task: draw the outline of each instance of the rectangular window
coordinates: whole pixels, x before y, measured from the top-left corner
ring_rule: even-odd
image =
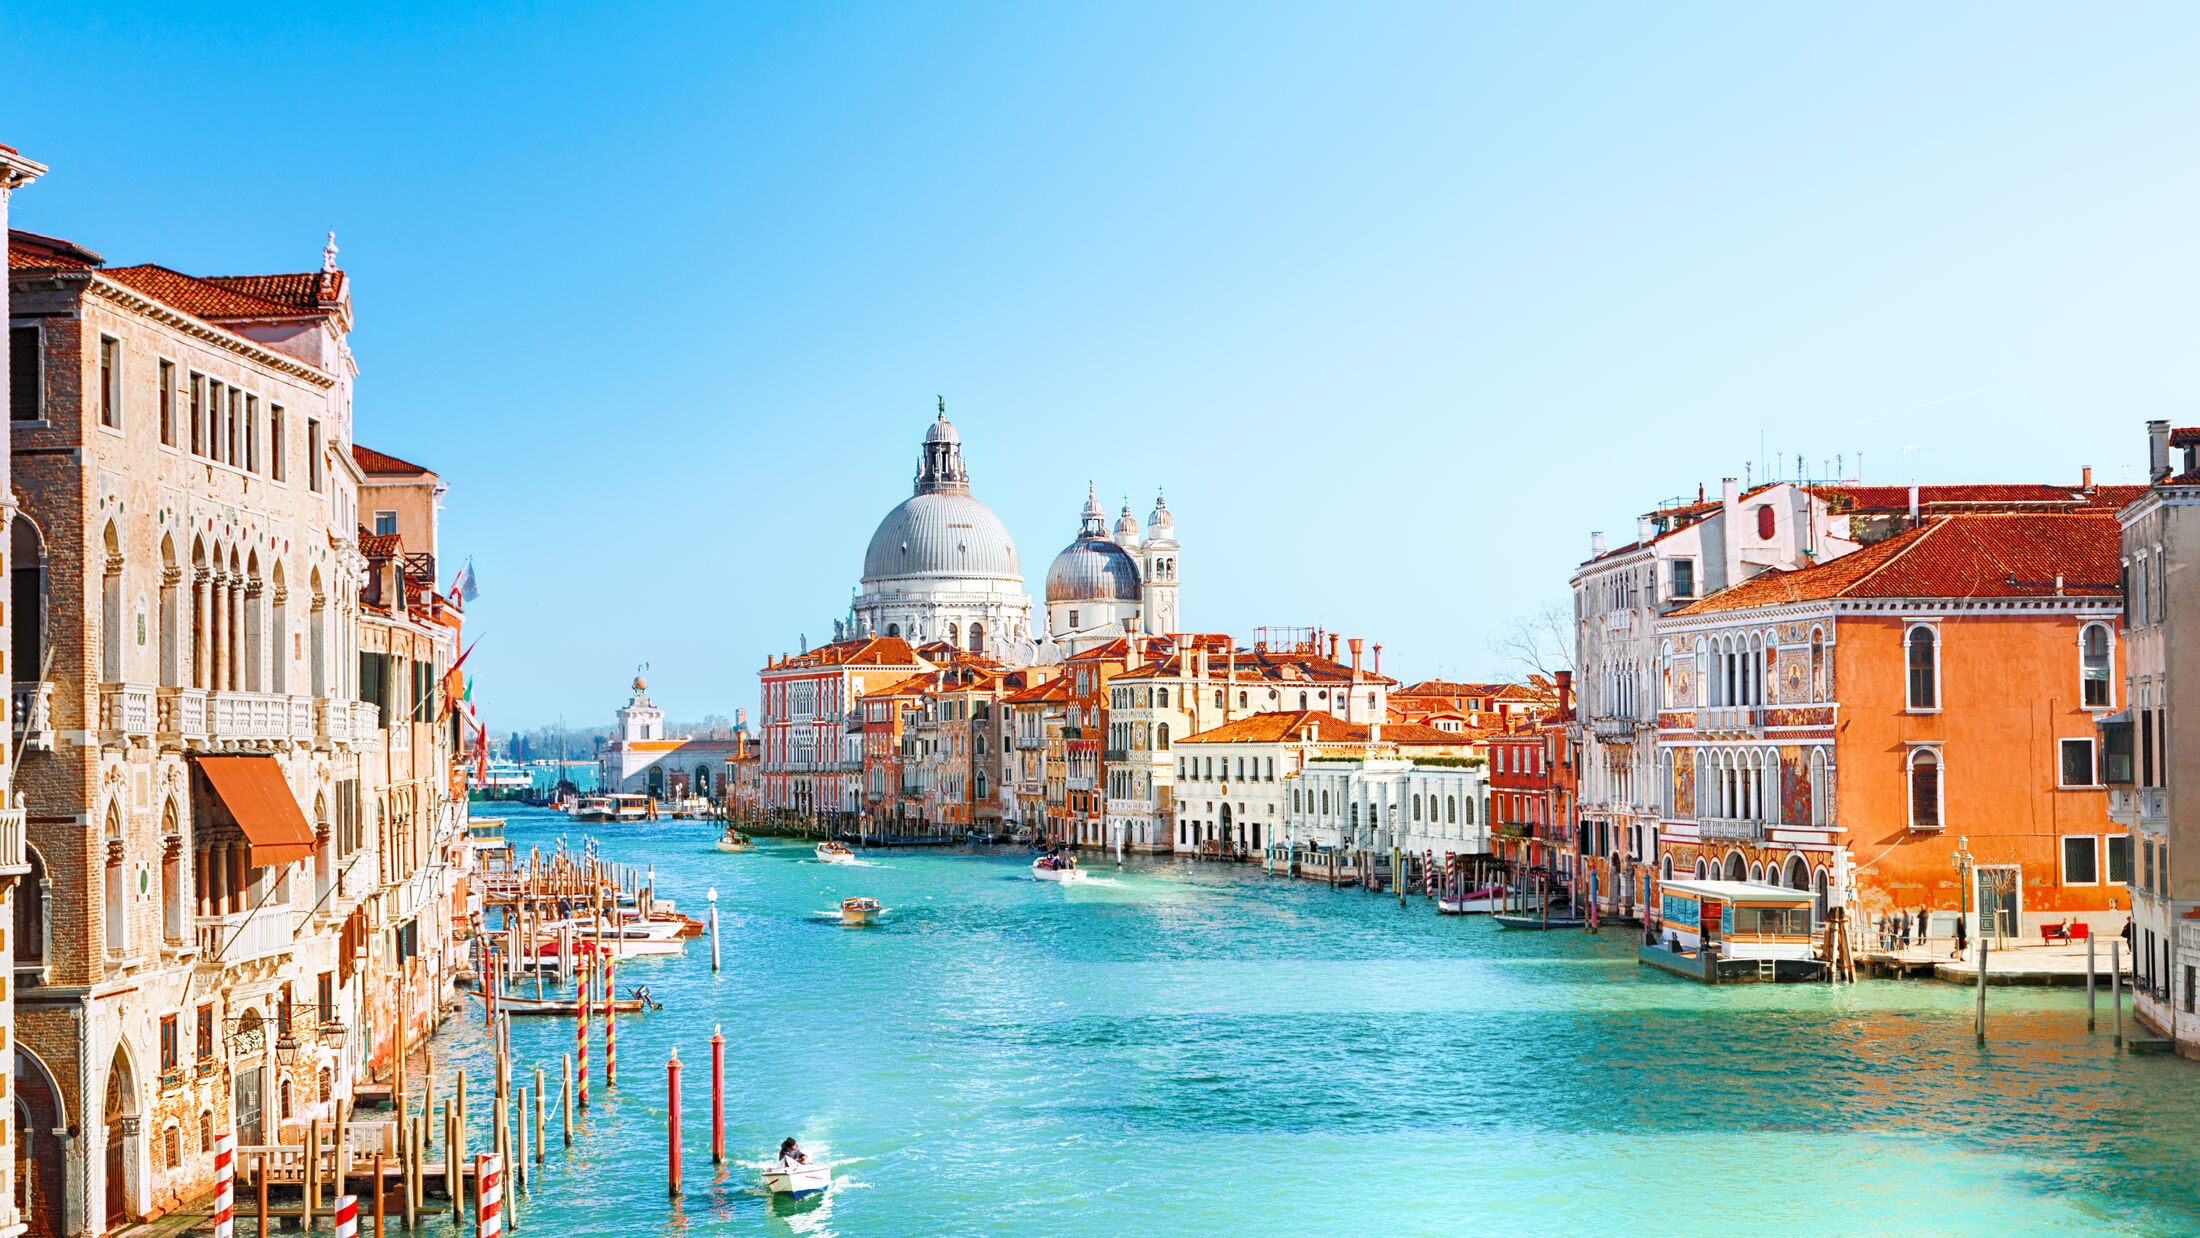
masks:
[[[309,418],[307,422],[306,446],[308,454],[308,473],[309,489],[317,493],[323,490],[322,432],[319,420]]]
[[[209,380],[208,393],[208,404],[206,412],[207,457],[217,461],[224,460],[222,422],[227,386],[219,380]]]
[[[1937,635],[1933,629],[1926,627],[1911,628],[1906,638],[1908,707],[1912,711],[1928,711],[1937,709]]]
[[[2158,785],[2155,779],[2155,726],[2156,710],[2144,709],[2138,712],[2141,754],[2139,786],[2153,787]]]
[[[215,1029],[214,1006],[210,1003],[200,1005],[197,1009],[195,1036],[195,1058],[204,1063],[214,1058],[216,1034]]]
[[[2090,885],[2098,883],[2098,839],[2093,836],[2068,836],[2063,839],[2063,870],[2062,885]]]
[[[227,461],[234,466],[242,462],[243,410],[243,393],[232,386],[229,390],[226,414],[226,439]]]
[[[245,439],[245,458],[247,470],[255,473],[260,472],[259,397],[248,394],[245,399],[244,435]]]
[[[2152,838],[2143,838],[2141,851],[2142,865],[2142,875],[2141,888],[2151,891],[2153,887],[2155,866],[2155,847]]]
[[[271,404],[269,418],[269,453],[270,475],[273,480],[280,482],[286,480],[284,424],[284,406]]]
[[[164,445],[175,446],[175,403],[176,389],[175,364],[171,361],[163,359],[158,362],[158,417],[160,442]]]
[[[203,437],[203,411],[205,400],[206,377],[193,372],[189,379],[189,451],[195,455],[204,454]]]
[[[317,993],[318,1017],[323,1024],[336,1022],[335,977],[334,972],[321,972],[318,977]]]
[[[123,429],[123,341],[104,334],[99,339],[99,423],[110,429]]]
[[[2088,787],[2097,785],[2093,739],[2062,739],[2060,745],[2061,787]]]
[[[2105,841],[2107,880],[2112,883],[2129,884],[2132,874],[2132,840],[2130,835],[2110,836]]]
[[[10,416],[12,420],[34,421],[43,417],[42,333],[36,325],[9,328]]]
[[[2112,785],[2130,785],[2133,780],[2133,725],[2129,720],[2101,723],[2099,730],[2102,743],[2098,773],[2102,782]]]
[[[1672,595],[1676,598],[1692,598],[1695,594],[1694,567],[1693,559],[1674,559],[1671,564],[1672,586]]]
[[[159,1068],[162,1073],[174,1071],[179,1063],[178,1024],[178,1015],[168,1015],[161,1018],[159,1026]]]
[[[374,515],[373,532],[380,537],[398,533],[397,520],[397,513],[393,510],[377,510]]]

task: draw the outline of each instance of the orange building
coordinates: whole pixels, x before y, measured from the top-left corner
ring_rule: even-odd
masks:
[[[1971,928],[2024,935],[2068,918],[2120,930],[2132,860],[2128,833],[2110,824],[2095,751],[2095,722],[2116,707],[2121,680],[2119,550],[2117,521],[2106,513],[1928,516],[1920,526],[1817,567],[1764,573],[1662,618],[1658,624],[1659,878],[1704,876],[1761,881],[1816,891],[1819,916],[1834,901],[1871,916],[1923,909],[1968,915]]]

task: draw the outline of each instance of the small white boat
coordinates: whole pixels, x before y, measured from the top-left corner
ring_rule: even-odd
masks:
[[[754,848],[753,840],[736,829],[729,827],[715,842],[716,849],[722,852],[735,853],[751,852]]]
[[[805,1195],[829,1189],[832,1184],[831,1166],[821,1161],[790,1166],[776,1161],[765,1167],[762,1173],[763,1184],[769,1193],[795,1196]]]
[[[1072,883],[1086,880],[1086,874],[1076,866],[1074,859],[1052,862],[1046,857],[1041,857],[1032,864],[1032,874],[1037,880],[1061,883]]]
[[[884,910],[876,900],[868,897],[851,897],[842,900],[840,908],[841,921],[844,925],[855,926],[867,926],[873,923]]]
[[[1493,885],[1455,895],[1438,894],[1437,905],[1438,914],[1485,914],[1515,910],[1540,911],[1544,895],[1536,892],[1509,892],[1502,887]]]
[[[852,863],[855,858],[854,853],[844,845],[833,841],[828,841],[817,844],[814,854],[817,861],[823,863]]]

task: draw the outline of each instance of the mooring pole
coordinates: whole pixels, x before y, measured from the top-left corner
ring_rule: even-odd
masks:
[[[714,1028],[711,1045],[712,1162],[722,1165],[724,1157],[724,1041],[721,1028]]]
[[[677,1197],[681,1194],[681,1129],[680,1080],[681,1066],[675,1046],[667,1064],[667,1149],[670,1196]]]
[[[2086,979],[2087,1029],[2092,1032],[2096,1027],[2096,983],[2095,938],[2089,933],[2086,940]]]
[[[1977,1043],[1984,1044],[1986,1039],[1987,981],[1991,937],[1982,933],[1979,943],[1976,1020]]]
[[[2111,976],[2112,1011],[2114,1026],[2114,1045],[2121,1047],[2123,1040],[2121,967],[2121,937],[2111,937],[2109,945],[2109,957]]]

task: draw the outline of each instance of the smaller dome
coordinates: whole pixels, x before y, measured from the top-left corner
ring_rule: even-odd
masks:
[[[1058,555],[1049,568],[1046,581],[1046,599],[1048,603],[1105,601],[1138,602],[1142,594],[1138,567],[1130,555],[1121,546],[1103,537],[1081,537]]]
[[[1114,527],[1114,534],[1117,542],[1135,544],[1139,539],[1139,526],[1126,499],[1118,519]]]
[[[1092,484],[1088,482],[1088,499],[1081,512],[1081,519],[1090,526],[1104,527],[1105,517],[1104,510],[1097,500],[1096,491]]]
[[[929,427],[924,440],[927,444],[942,443],[959,444],[959,434],[941,411],[933,425]]]
[[[1148,529],[1157,540],[1173,532],[1173,517],[1166,507],[1165,498],[1157,491],[1155,505],[1147,521]]]

